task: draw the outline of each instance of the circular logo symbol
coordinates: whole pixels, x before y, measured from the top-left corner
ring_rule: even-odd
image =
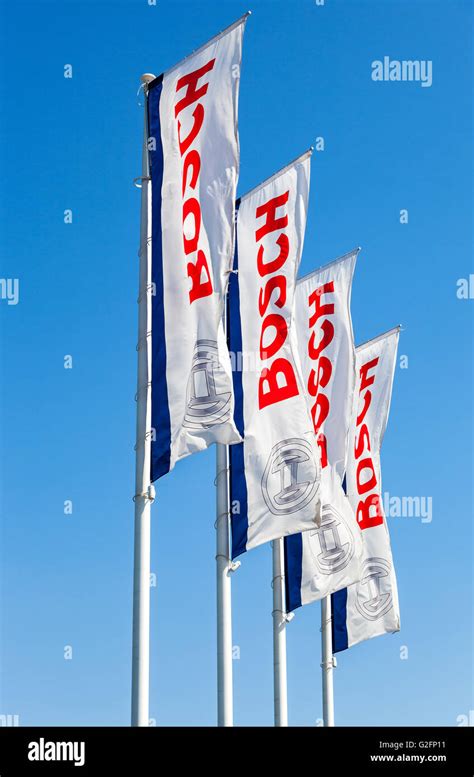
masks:
[[[321,527],[309,532],[310,542],[310,548],[316,565],[320,573],[328,575],[342,570],[348,565],[354,554],[354,537],[343,516],[330,505],[324,505],[322,511]]]
[[[262,493],[269,510],[276,515],[283,515],[292,513],[304,507],[313,499],[318,487],[316,466],[311,445],[306,440],[297,438],[290,438],[277,443],[272,449],[262,479]]]
[[[192,364],[187,389],[187,404],[182,426],[198,430],[224,423],[229,419],[231,410],[231,391],[220,391],[218,387],[227,386],[227,377],[219,362],[219,358],[217,342],[209,340],[198,340],[195,345]]]
[[[357,608],[363,617],[369,620],[374,621],[386,614],[393,607],[392,594],[390,580],[391,565],[387,560],[377,557],[373,557],[366,560],[363,565],[361,579],[356,585],[356,590],[357,594],[356,603]]]

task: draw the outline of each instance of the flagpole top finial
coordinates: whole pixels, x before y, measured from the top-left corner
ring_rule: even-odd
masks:
[[[145,73],[141,75],[140,80],[143,84],[147,84],[154,80],[156,76],[153,74],[149,73]]]

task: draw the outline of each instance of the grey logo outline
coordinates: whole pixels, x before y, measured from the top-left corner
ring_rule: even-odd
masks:
[[[356,606],[359,612],[366,620],[375,621],[379,619],[393,608],[393,595],[390,589],[382,591],[380,581],[386,578],[389,578],[392,567],[388,560],[378,557],[372,557],[365,560],[362,568],[361,579],[356,585]],[[364,587],[367,587],[369,598],[364,593]]]
[[[312,556],[321,574],[330,575],[341,571],[346,568],[354,556],[355,548],[355,540],[352,531],[342,516],[333,506],[327,504],[322,507],[321,524],[317,529],[309,531],[311,540],[316,537],[319,544],[320,552],[316,553],[311,542],[310,547]],[[333,547],[329,549],[326,536],[328,532],[332,532]],[[346,532],[346,541],[341,541],[341,528]]]
[[[184,427],[196,430],[206,429],[227,422],[231,414],[231,405],[232,391],[217,393],[216,388],[215,372],[222,370],[220,362],[217,341],[206,339],[199,339],[195,343],[191,368],[186,391],[186,409],[183,421]],[[198,395],[196,388],[198,375],[202,377],[201,384],[206,384],[207,394]]]
[[[309,442],[302,438],[289,438],[280,441],[272,447],[261,481],[262,493],[266,504],[271,513],[275,515],[287,515],[303,508],[313,499],[319,484],[317,467],[314,463],[314,471],[312,480],[297,481],[298,466],[308,461],[314,461],[313,450]],[[280,491],[272,494],[270,488],[270,482],[272,474],[277,481],[279,474]],[[284,482],[285,469],[290,471],[290,485],[286,486]]]

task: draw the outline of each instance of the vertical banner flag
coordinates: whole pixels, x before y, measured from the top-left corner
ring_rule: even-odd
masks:
[[[152,406],[151,479],[155,480],[170,470],[177,461],[216,442],[230,444],[241,441],[233,420],[234,403],[231,368],[222,321],[224,301],[233,258],[235,197],[239,166],[237,112],[242,42],[246,15],[183,61],[150,83],[148,105],[152,195]]]
[[[241,199],[238,209],[237,224],[236,274],[232,276],[229,294],[229,344],[234,363],[235,418],[240,433],[245,435],[244,443],[230,447],[230,463],[232,553],[234,557],[265,542],[320,525],[320,468],[316,442],[305,397],[295,331],[292,325],[296,276],[303,248],[309,190],[311,152],[307,152]]]
[[[334,653],[343,650],[360,642],[382,634],[395,632],[400,629],[400,617],[397,586],[386,519],[383,508],[380,459],[380,450],[388,419],[396,360],[399,335],[398,327],[356,348],[357,381],[346,474],[347,493],[363,536],[364,550],[360,581],[346,589],[339,591],[333,595],[333,637]]]
[[[350,307],[352,279],[359,248],[298,280],[296,290],[295,323],[305,386],[321,462],[321,482],[322,518],[320,527],[285,538],[286,590],[287,609],[290,611],[324,597],[359,580],[362,539],[351,505],[343,491],[342,480],[345,470],[355,382],[355,354]]]

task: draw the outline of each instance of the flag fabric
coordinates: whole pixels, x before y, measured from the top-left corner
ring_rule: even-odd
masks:
[[[338,652],[373,637],[398,631],[400,627],[400,617],[397,586],[388,529],[383,507],[380,460],[380,450],[388,419],[396,360],[399,335],[398,327],[356,348],[356,359],[357,381],[346,474],[347,493],[363,536],[364,548],[360,581],[344,590],[339,591],[332,596],[333,614],[333,650]]]
[[[230,476],[232,553],[234,557],[265,542],[320,525],[320,469],[315,437],[305,397],[295,331],[292,325],[296,276],[302,253],[306,223],[310,174],[310,151],[241,198],[238,208],[235,271],[231,279],[229,293],[229,344],[233,362],[236,424],[245,441],[230,448]]]
[[[306,392],[319,451],[322,472],[321,479],[322,520],[319,528],[285,538],[286,588],[287,611],[320,599],[359,580],[362,551],[362,539],[351,505],[344,492],[342,482],[345,470],[355,382],[355,352],[350,307],[352,281],[359,248],[298,280],[296,289],[295,324]]]
[[[151,480],[155,480],[173,468],[177,461],[216,442],[230,444],[241,441],[233,420],[234,404],[231,367],[222,321],[222,317],[234,247],[235,198],[239,164],[237,113],[242,43],[246,15],[183,61],[149,84],[148,109],[152,199],[151,410]]]

